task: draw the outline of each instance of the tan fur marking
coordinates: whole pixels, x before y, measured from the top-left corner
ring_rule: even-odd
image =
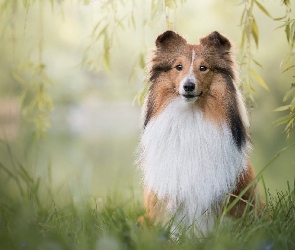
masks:
[[[145,187],[144,192],[144,205],[146,212],[143,219],[141,219],[141,222],[145,222],[142,220],[146,220],[146,219],[151,223],[155,223],[159,222],[159,218],[160,219],[162,223],[167,221],[170,219],[165,212],[167,212],[163,209],[166,205],[166,202],[164,201],[159,201],[156,195],[152,192],[149,192]],[[162,203],[164,202],[165,204]]]
[[[219,125],[223,122],[225,117],[226,117],[226,105],[225,101],[226,95],[226,87],[220,76],[217,76],[210,87],[210,89],[203,89],[204,93],[202,97],[200,97],[196,104],[204,113],[205,117],[213,121],[217,124]]]
[[[239,179],[236,186],[236,190],[232,193],[236,196],[238,196],[247,186],[254,178],[255,176],[254,170],[251,163],[249,161],[247,171],[243,173],[243,174]],[[256,188],[256,183],[254,183],[246,192],[242,197],[243,200],[245,200],[251,204],[250,209],[252,209],[255,205],[257,201],[258,197],[257,198],[258,194]],[[246,210],[247,205],[248,204],[243,201],[239,201],[233,208],[230,212],[230,215],[236,217],[240,217],[243,215],[245,208]],[[230,198],[230,202],[231,202],[236,199],[235,198],[234,196]]]
[[[157,203],[157,200],[156,195],[150,192],[148,192],[145,188],[144,193],[144,206],[146,210],[146,214],[145,217],[146,217],[151,221],[149,222],[154,222],[155,218],[155,207]]]

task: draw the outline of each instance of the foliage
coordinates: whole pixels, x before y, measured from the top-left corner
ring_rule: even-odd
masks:
[[[91,36],[91,42],[86,50],[82,65],[94,71],[110,70],[111,66],[111,62],[112,48],[119,42],[118,32],[123,30],[132,29],[135,31],[140,30],[152,29],[156,23],[163,19],[166,23],[167,29],[173,29],[174,25],[175,13],[178,8],[185,4],[186,0],[151,0],[150,3],[124,0],[118,1],[98,1],[100,6],[98,15],[98,19],[93,29]],[[46,66],[42,57],[44,51],[43,44],[43,11],[45,4],[45,0],[27,0],[17,1],[3,0],[0,7],[0,17],[3,19],[8,18],[12,25],[10,27],[12,31],[12,46],[16,47],[16,17],[19,12],[24,12],[29,16],[29,11],[34,5],[39,6],[39,32],[38,44],[34,47],[38,52],[38,58],[29,61],[19,62],[15,57],[14,62],[15,66],[19,65],[13,73],[14,80],[20,84],[22,89],[21,98],[24,116],[35,124],[36,130],[40,137],[44,134],[50,125],[48,117],[53,108],[53,104],[49,93],[50,79],[46,72]],[[286,38],[290,47],[290,51],[283,62],[284,72],[294,72],[295,68],[294,61],[295,21],[292,17],[291,3],[287,0],[281,1],[286,8],[286,14],[282,17],[274,19],[267,9],[266,3],[263,4],[257,0],[243,0],[240,4],[243,8],[240,22],[241,30],[241,41],[240,48],[241,82],[240,87],[248,103],[251,104],[254,100],[253,96],[257,84],[269,91],[269,88],[255,67],[261,68],[263,66],[253,57],[253,52],[254,48],[258,49],[259,43],[259,25],[253,11],[255,7],[263,14],[276,21],[282,21],[285,23],[278,28],[285,28]],[[284,102],[291,100],[290,103],[279,108],[275,111],[289,111],[289,113],[276,121],[277,125],[282,124],[286,124],[285,130],[288,137],[294,132],[295,112],[295,98],[294,83],[291,83],[291,87],[284,97]],[[144,38],[142,40],[142,50],[138,55],[132,71],[130,79],[134,79],[136,75],[146,70],[146,48]],[[134,99],[141,104],[147,89],[146,85]],[[53,11],[56,6],[62,6],[62,1],[49,0]],[[76,0],[84,4],[90,4],[90,0]],[[146,10],[143,15],[137,14],[142,7]],[[100,51],[101,55],[97,55],[94,51]],[[24,68],[28,71],[24,74]],[[25,30],[26,22],[23,26]]]
[[[257,83],[265,89],[268,90],[270,89],[263,79],[252,66],[253,64],[257,66],[261,67],[261,64],[254,59],[253,54],[253,42],[257,49],[258,48],[259,42],[259,32],[257,23],[253,13],[254,6],[257,6],[262,12],[268,16],[271,16],[267,11],[262,4],[255,0],[246,0],[242,2],[244,9],[240,21],[240,25],[242,29],[241,48],[241,57],[240,61],[241,69],[241,88],[246,100],[253,102],[254,100],[253,93],[254,95],[255,89],[253,83]]]
[[[142,227],[137,222],[137,218],[145,213],[140,203],[135,201],[133,196],[128,200],[112,195],[102,202],[96,197],[83,197],[83,203],[76,203],[70,192],[61,197],[58,191],[52,189],[51,185],[50,164],[48,168],[48,180],[44,180],[29,171],[30,165],[25,165],[21,159],[15,159],[8,144],[5,145],[9,161],[0,160],[0,247],[6,249],[183,249],[295,249],[295,205],[295,190],[288,182],[286,192],[278,192],[276,196],[270,195],[265,186],[266,208],[260,216],[252,212],[246,213],[241,219],[231,220],[221,219],[212,233],[205,239],[187,236],[185,230],[181,231],[178,239],[171,237],[166,227],[146,225]],[[12,49],[14,53],[17,45],[17,18],[22,14],[29,15],[30,9],[34,6],[38,8],[38,34],[33,47],[35,57],[22,61],[14,54],[11,60],[11,79],[18,84],[20,100],[22,104],[22,113],[26,119],[34,123],[37,133],[42,137],[50,125],[49,116],[53,108],[50,92],[52,81],[43,58],[44,48],[43,33],[44,9],[47,5],[45,0],[2,0],[0,6],[0,18],[9,24],[4,31],[9,33]],[[151,28],[163,19],[168,29],[173,29],[174,15],[177,8],[184,4],[186,0],[151,0],[148,10],[144,16],[140,18],[134,14],[147,2],[121,0],[117,1],[99,1],[101,5],[99,18],[91,35],[91,43],[87,49],[82,64],[95,71],[108,70],[112,67],[112,48],[117,45],[117,31],[129,29],[137,30]],[[244,0],[241,4],[244,8],[241,20],[242,36],[241,47],[242,53],[241,60],[243,81],[241,87],[245,96],[253,101],[253,94],[257,84],[268,90],[268,88],[256,68],[262,66],[253,57],[253,48],[258,48],[259,40],[258,24],[253,13],[253,8],[257,7],[264,15],[271,16],[265,7],[256,0]],[[286,16],[274,20],[285,22],[278,28],[285,28],[287,40],[290,46],[290,51],[283,63],[283,72],[294,72],[294,40],[295,20],[291,18],[290,1],[286,0],[282,3],[287,7]],[[277,111],[289,111],[288,115],[278,120],[276,124],[286,124],[286,131],[289,136],[294,130],[294,116],[295,86],[292,82],[291,87],[284,97],[284,101],[292,101],[287,105],[280,107]],[[143,38],[143,48],[134,64],[134,69],[139,68],[140,73],[146,68],[146,52]],[[61,7],[64,0],[47,0],[53,11]],[[134,98],[141,104],[147,88],[146,84],[142,91]],[[102,45],[101,56],[94,56],[93,50],[96,45]],[[76,0],[83,4],[90,4],[90,0]],[[25,33],[27,23],[23,22],[22,27]],[[223,211],[226,216],[229,207]],[[264,171],[272,163],[265,165]],[[280,156],[280,152],[274,159]]]
[[[145,29],[145,25],[152,28],[164,13],[167,26],[167,28],[172,28],[171,12],[176,10],[179,1],[184,4],[185,0],[152,0],[149,14],[143,17],[137,16],[138,8],[146,5],[144,2],[139,4],[143,6],[138,6],[138,3],[134,0],[130,1],[126,0],[121,0],[119,1],[100,1],[100,12],[99,18],[94,27],[91,36],[92,41],[86,50],[85,56],[82,64],[87,65],[93,70],[98,71],[102,69],[100,60],[98,60],[99,56],[93,57],[93,52],[97,43],[102,42],[103,47],[102,56],[104,65],[107,70],[109,70],[111,65],[111,49],[114,45],[114,40],[119,40],[118,33],[120,30],[124,30],[130,28],[134,30],[141,29]],[[138,65],[142,70],[145,66],[144,56],[141,52],[138,56]]]
[[[252,68],[252,64],[256,64],[257,66],[262,67],[260,63],[255,60],[252,55],[252,44],[254,43],[258,49],[259,41],[259,32],[257,23],[253,13],[253,7],[256,6],[266,15],[276,21],[284,20],[284,24],[277,28],[285,28],[286,38],[290,47],[290,51],[282,63],[284,68],[283,72],[293,71],[293,79],[295,76],[294,72],[295,66],[294,60],[295,56],[295,19],[291,18],[292,9],[291,8],[291,4],[289,0],[283,0],[282,4],[286,6],[286,13],[283,17],[277,18],[272,17],[265,7],[261,3],[256,0],[245,0],[241,2],[244,6],[244,10],[241,19],[242,35],[241,44],[241,48],[243,52],[241,57],[242,77],[241,90],[242,88],[245,98],[254,102],[253,94],[256,90],[253,86],[253,82],[256,82],[265,89],[269,91],[269,88],[260,75]],[[276,125],[286,124],[285,131],[289,138],[295,129],[295,94],[294,83],[291,83],[290,90],[286,92],[283,101],[285,102],[291,99],[291,102],[287,105],[278,108],[274,111],[284,111],[289,110],[290,113],[280,118],[275,121]]]
[[[4,164],[0,163],[1,180],[0,188],[0,244],[3,249],[164,249],[270,249],[293,249],[295,245],[295,182],[293,187],[288,182],[286,191],[278,192],[275,196],[268,194],[266,187],[266,208],[259,211],[254,210],[248,211],[239,219],[230,219],[223,217],[216,221],[216,228],[204,238],[188,235],[185,228],[179,229],[178,233],[171,235],[168,229],[170,222],[166,226],[158,225],[151,225],[147,220],[145,225],[138,224],[138,218],[144,214],[144,210],[141,204],[132,197],[128,199],[120,197],[116,194],[110,195],[104,200],[94,197],[84,197],[83,202],[76,203],[70,193],[66,195],[71,198],[63,202],[58,202],[58,194],[53,191],[46,180],[35,179],[33,174],[20,164],[16,164],[16,160],[12,156],[11,163],[15,164],[12,171]],[[20,194],[5,191],[3,186],[8,184],[16,187]],[[265,168],[273,162],[282,152],[278,154]],[[42,192],[40,182],[46,187]]]
[[[278,28],[285,28],[286,38],[289,45],[290,51],[282,63],[284,68],[283,73],[288,72],[292,72],[292,78],[295,79],[295,23],[295,19],[291,19],[291,5],[290,1],[286,0],[282,2],[286,7],[286,14],[282,17],[275,20],[279,21],[283,20],[285,23]],[[283,103],[291,100],[289,104],[278,108],[274,111],[284,111],[288,110],[290,113],[282,117],[275,121],[276,125],[286,124],[285,129],[288,138],[291,136],[295,129],[295,84],[293,80],[290,89],[286,93],[283,99]]]
[[[11,22],[12,42],[13,51],[14,55],[12,65],[13,65],[12,74],[13,80],[18,83],[21,87],[20,102],[22,106],[22,114],[27,120],[35,124],[36,132],[38,137],[42,138],[47,130],[50,126],[50,123],[48,119],[50,113],[53,109],[53,104],[51,96],[48,91],[48,88],[51,83],[50,77],[47,75],[46,66],[43,60],[43,30],[44,8],[43,0],[35,1],[37,0],[23,0],[22,3],[16,0],[11,1],[9,0],[5,0],[0,7],[1,13],[1,17]],[[15,48],[17,44],[16,30],[17,28],[17,22],[16,15],[25,11],[27,15],[31,5],[35,4],[38,1],[38,13],[39,11],[38,21],[39,25],[38,30],[38,44],[34,45],[38,57],[33,60],[19,61],[15,55]],[[11,10],[12,14],[4,17],[5,11],[8,11]],[[52,7],[55,1],[50,0]],[[24,26],[24,31],[25,33],[26,26]]]

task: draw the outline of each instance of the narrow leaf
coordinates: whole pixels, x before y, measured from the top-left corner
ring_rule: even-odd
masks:
[[[259,37],[259,33],[257,24],[254,18],[252,24],[251,29],[252,33],[257,49],[258,47]]]
[[[295,19],[291,19],[291,20],[285,22],[285,23],[275,29],[277,29],[282,28],[294,22],[295,22]]]
[[[262,12],[271,18],[272,18],[272,17],[262,4],[257,1],[255,1],[256,4]]]
[[[283,73],[293,68],[295,68],[295,65],[292,65],[290,66],[283,71],[282,73]]]
[[[269,87],[268,86],[261,77],[255,70],[251,69],[250,68],[251,73],[255,79],[262,87],[268,91],[270,91]]]
[[[295,145],[295,144],[289,146],[284,148],[277,153],[262,169],[256,176],[242,191],[233,202],[231,202],[229,206],[223,211],[223,215],[225,215],[230,212],[230,211],[237,203],[247,191],[253,185],[262,177],[262,175],[267,168],[272,165],[272,163],[276,161],[276,160],[284,151],[294,147]]]
[[[261,68],[262,68],[262,66],[259,62],[254,59],[252,59],[255,64]]]
[[[279,21],[285,19],[286,16],[285,16],[278,18],[274,18],[275,21]]]
[[[287,124],[285,128],[285,131],[288,131],[292,125],[293,125],[294,121],[295,118],[292,118]]]
[[[240,47],[243,48],[244,47],[245,39],[245,32],[242,32],[241,44]]]
[[[106,33],[104,37],[104,62],[108,70],[109,68],[110,70],[110,41],[108,36],[107,33]]]
[[[96,41],[97,41],[101,38],[100,37],[104,35],[105,36],[107,36],[107,33],[108,23],[98,34],[95,40]]]
[[[141,69],[144,69],[146,64],[145,63],[145,58],[143,53],[140,53],[139,58],[139,65]]]
[[[135,30],[136,28],[136,24],[134,15],[132,12],[131,21],[132,25]]]
[[[282,25],[276,28],[277,29],[284,27],[292,23],[293,22],[295,22],[295,19],[294,19],[287,21]]]
[[[286,106],[282,106],[274,110],[276,112],[284,111],[289,109],[290,107],[290,105],[284,105]]]
[[[286,34],[287,40],[290,44],[290,24],[288,24],[287,26],[286,24],[285,31]]]
[[[294,87],[290,87],[292,88],[288,91],[287,92],[284,97],[283,99],[284,103],[286,101],[291,97],[295,95],[295,88]]]
[[[294,113],[292,113],[287,115],[286,115],[280,118],[275,121],[276,126],[283,124],[288,123],[290,119],[292,119],[295,115]]]

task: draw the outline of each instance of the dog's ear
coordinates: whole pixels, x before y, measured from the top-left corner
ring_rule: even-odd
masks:
[[[199,40],[202,45],[209,46],[213,46],[224,51],[229,51],[231,47],[231,44],[229,40],[216,31],[213,32],[207,36]]]
[[[172,31],[169,30],[158,36],[155,43],[158,50],[171,51],[175,51],[179,49],[179,48],[187,44],[186,40],[176,33]]]

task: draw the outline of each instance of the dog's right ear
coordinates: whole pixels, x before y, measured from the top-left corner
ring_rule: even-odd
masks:
[[[213,32],[207,36],[199,40],[202,45],[208,46],[212,46],[221,50],[222,51],[229,51],[231,47],[231,43],[230,42],[227,38],[216,31]]]
[[[167,51],[173,51],[178,50],[180,46],[186,45],[186,40],[176,33],[170,30],[167,31],[157,37],[156,41],[156,45],[157,49]]]

